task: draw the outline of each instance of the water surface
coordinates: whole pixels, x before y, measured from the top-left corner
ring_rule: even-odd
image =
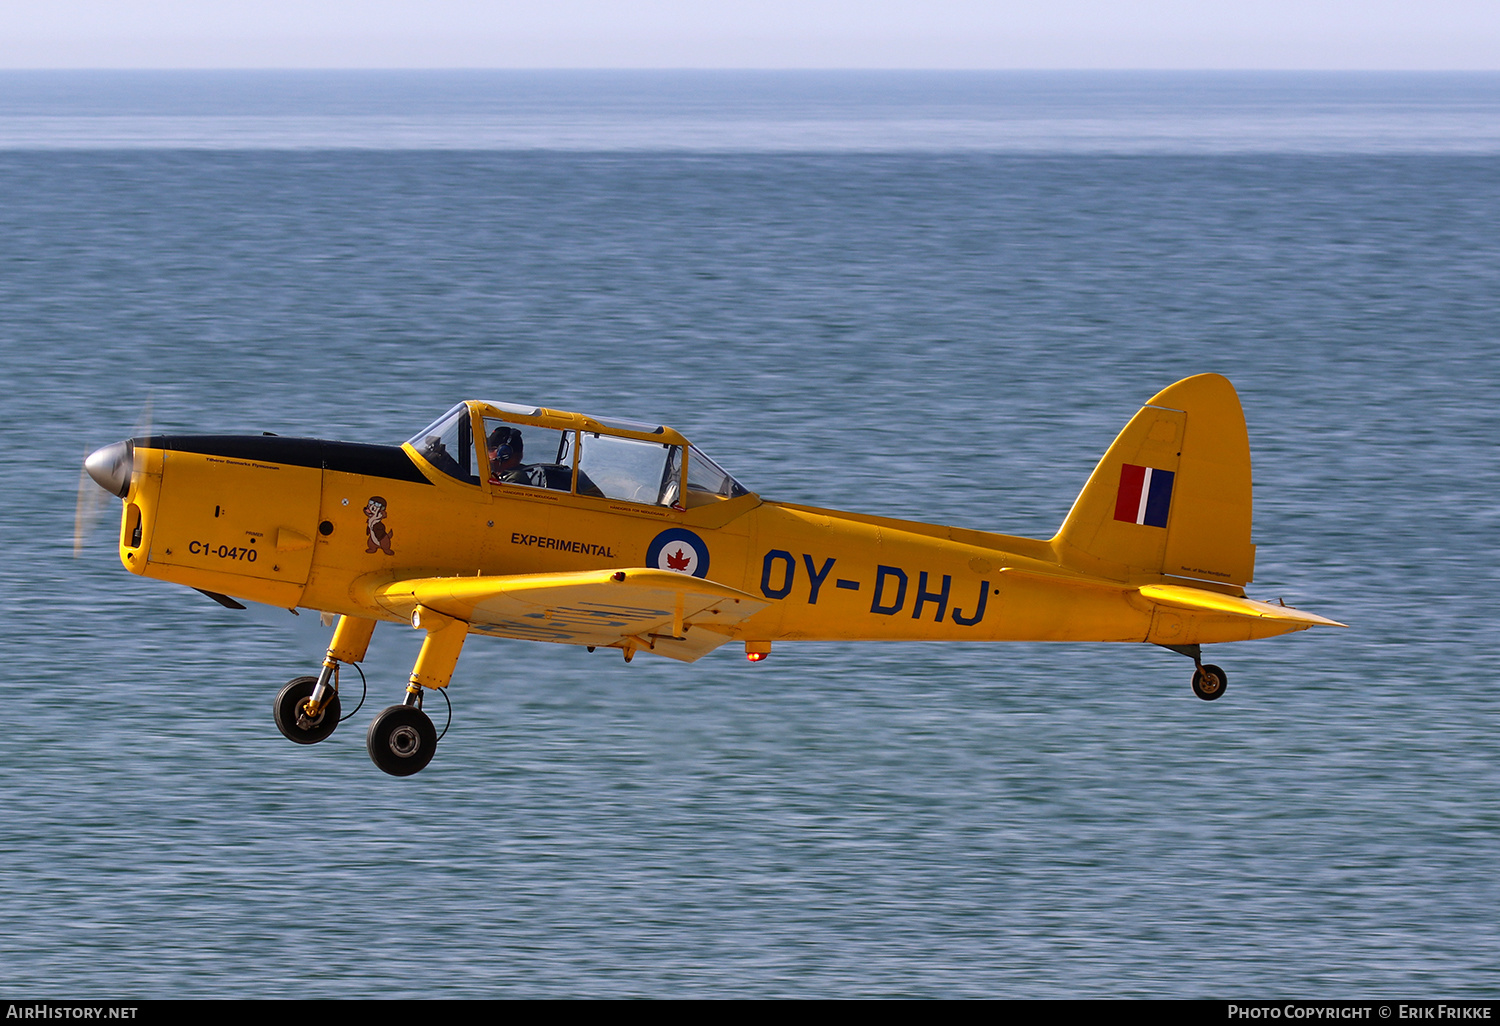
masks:
[[[414,85],[411,76],[214,76],[119,79],[0,75],[0,350],[6,370],[0,590],[14,718],[0,762],[0,987],[16,996],[946,996],[1493,997],[1500,954],[1500,794],[1490,649],[1496,626],[1500,166],[1493,160],[1495,79],[1387,78],[1200,77],[1192,102],[1152,78],[839,76],[629,78],[541,75]],[[455,721],[431,767],[408,781],[383,777],[363,753],[368,717],[397,698],[420,638],[393,624],[376,631],[367,706],[321,747],[290,746],[270,723],[276,688],[317,664],[329,633],[310,615],[221,609],[193,592],[125,574],[102,523],[72,557],[78,463],[88,449],[129,434],[148,400],[159,431],[262,431],[396,443],[464,396],[521,401],[673,424],[765,496],[1040,537],[1055,529],[1096,460],[1139,403],[1178,377],[1211,369],[1239,386],[1255,458],[1257,598],[1283,598],[1353,626],[1209,650],[1231,677],[1222,702],[1194,700],[1187,661],[1151,646],[787,645],[754,666],[727,647],[693,666],[487,638],[469,644],[452,688]],[[1037,142],[1014,146],[1002,127],[1031,118]]]

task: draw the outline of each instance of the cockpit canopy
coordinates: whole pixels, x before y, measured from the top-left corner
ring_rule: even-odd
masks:
[[[428,465],[464,483],[495,489],[542,489],[645,505],[689,509],[750,494],[743,486],[671,428],[621,420],[608,420],[534,407],[472,402],[459,404],[407,442]]]

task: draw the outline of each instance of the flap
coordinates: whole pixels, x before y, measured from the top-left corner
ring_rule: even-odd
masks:
[[[529,575],[424,578],[400,581],[375,587],[370,597],[384,609],[409,618],[419,605],[467,623],[472,632],[516,639],[643,650],[690,662],[730,640],[729,629],[769,605],[767,601],[711,581],[667,570],[633,568]]]

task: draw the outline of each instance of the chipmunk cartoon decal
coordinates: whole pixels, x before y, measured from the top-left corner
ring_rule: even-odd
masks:
[[[367,553],[383,552],[387,555],[394,555],[391,543],[393,532],[385,526],[384,522],[387,511],[387,502],[382,496],[371,496],[364,509],[367,519]]]

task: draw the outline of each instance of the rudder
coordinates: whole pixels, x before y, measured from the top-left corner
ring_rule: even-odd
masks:
[[[1201,374],[1182,380],[1158,393],[1131,419],[1099,462],[1051,544],[1059,562],[1070,568],[1125,581],[1155,575],[1177,576],[1240,586],[1252,580],[1255,549],[1250,539],[1252,503],[1249,443],[1242,408],[1232,383],[1218,374]]]

